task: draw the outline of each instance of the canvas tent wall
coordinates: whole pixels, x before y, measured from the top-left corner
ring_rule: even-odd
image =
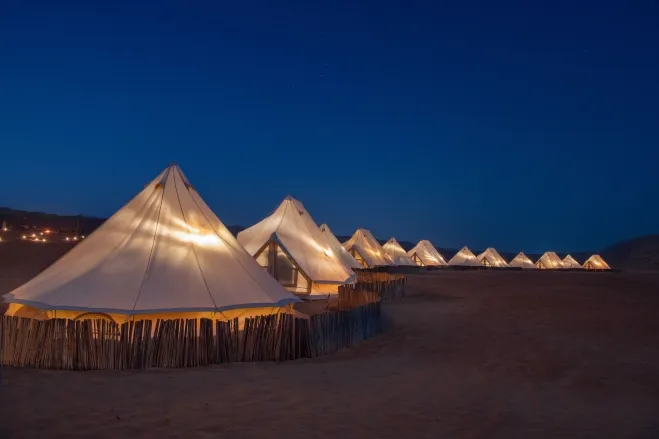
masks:
[[[589,270],[610,270],[610,267],[604,260],[600,255],[592,255],[586,262],[585,260],[583,267]]]
[[[572,256],[568,254],[562,261],[565,268],[570,269],[583,269],[583,266],[576,261]]]
[[[364,268],[395,265],[393,261],[387,254],[379,243],[367,229],[357,229],[351,238],[342,245]]]
[[[408,256],[419,266],[446,266],[447,263],[443,256],[437,251],[430,241],[426,240],[421,240],[415,247],[408,252]]]
[[[537,269],[538,267],[533,263],[531,259],[526,256],[523,252],[520,252],[509,264],[510,267],[518,267],[524,269]]]
[[[502,256],[493,248],[488,248],[477,257],[483,266],[492,267],[496,267],[500,268],[504,267],[508,267],[508,264]]]
[[[554,252],[545,252],[536,262],[536,266],[540,269],[563,269],[565,268],[562,261],[558,255]]]
[[[459,266],[478,267],[482,266],[481,262],[478,259],[469,248],[465,246],[449,260],[448,265],[451,266]]]
[[[393,237],[382,246],[387,255],[393,260],[395,265],[408,266],[416,266],[415,262],[407,255],[407,253],[394,237]]]
[[[223,320],[278,312],[299,300],[261,269],[204,202],[176,165],[167,168],[127,204],[101,225],[96,231],[37,276],[3,298],[11,304],[7,314],[38,318],[110,318],[119,323],[132,319],[210,318]]]
[[[286,197],[276,210],[269,216],[253,226],[240,232],[237,237],[238,241],[258,262],[290,291],[296,294],[306,296],[311,299],[325,297],[329,294],[337,294],[339,286],[354,282],[357,276],[354,272],[332,248],[332,247],[304,207],[301,202],[291,197]]]
[[[331,246],[334,251],[343,259],[344,263],[354,270],[357,269],[363,268],[361,264],[357,262],[355,258],[348,252],[338,240],[331,230],[327,224],[323,224],[319,227],[321,231]]]

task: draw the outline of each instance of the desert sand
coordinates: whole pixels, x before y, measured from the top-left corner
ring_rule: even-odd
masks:
[[[409,276],[409,298],[384,305],[389,330],[360,346],[329,357],[282,363],[235,364],[183,370],[156,370],[121,372],[72,372],[2,369],[0,395],[0,438],[93,437],[195,438],[208,437],[257,438],[271,437],[306,438],[426,437],[431,438],[620,438],[659,438],[659,318],[659,275],[615,273],[468,272],[443,272]]]

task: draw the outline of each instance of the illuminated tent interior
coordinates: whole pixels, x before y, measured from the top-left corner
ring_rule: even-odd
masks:
[[[407,254],[407,253],[394,237],[393,237],[382,246],[387,255],[394,261],[395,265],[408,266],[415,266],[416,264]]]
[[[359,263],[356,260],[343,246],[338,240],[331,230],[327,224],[323,224],[319,227],[321,231],[325,237],[334,251],[343,259],[344,263],[354,270],[363,268],[363,266]]]
[[[572,269],[583,269],[583,266],[576,261],[571,255],[567,255],[562,261],[565,268]]]
[[[589,270],[611,270],[610,266],[606,263],[600,255],[592,255],[589,259],[584,262],[583,267]]]
[[[394,265],[393,261],[387,254],[379,243],[368,230],[358,228],[351,238],[347,241],[343,243],[343,246],[364,268],[380,266],[387,266]]]
[[[509,265],[501,255],[493,248],[488,248],[477,257],[483,266],[492,267],[508,267]]]
[[[428,240],[421,240],[416,246],[407,253],[414,263],[420,266],[446,266],[447,264],[444,258]]]
[[[301,301],[285,289],[255,262],[204,202],[175,164],[166,169],[129,202],[106,221],[93,233],[33,279],[3,297],[10,304],[7,314],[35,318],[110,318],[118,323],[133,319],[209,318],[221,320],[292,311],[292,303]]]
[[[537,268],[542,269],[561,269],[565,268],[562,261],[558,255],[554,252],[546,252],[540,257],[536,263]]]
[[[537,269],[538,267],[533,263],[531,259],[526,256],[523,252],[521,252],[514,258],[513,258],[509,264],[510,267],[517,267],[525,269]]]
[[[481,262],[478,259],[469,248],[465,246],[449,260],[448,265],[451,266],[468,266],[477,267],[482,266]]]
[[[306,296],[311,299],[325,297],[329,294],[337,293],[340,285],[355,282],[356,274],[333,249],[329,242],[300,202],[292,197],[286,197],[276,210],[269,216],[253,226],[239,233],[237,239],[249,254],[253,255],[260,266],[264,268],[271,274],[285,287],[296,294]]]

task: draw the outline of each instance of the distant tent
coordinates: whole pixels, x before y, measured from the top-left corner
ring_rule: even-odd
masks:
[[[522,252],[520,252],[509,264],[510,267],[517,267],[525,269],[537,269],[538,267]]]
[[[471,251],[469,248],[465,246],[455,255],[449,260],[448,265],[451,266],[468,266],[477,267],[482,266],[481,262],[478,259]]]
[[[562,261],[558,255],[554,252],[545,252],[537,262],[536,260],[536,266],[540,269],[561,269],[565,268]]]
[[[606,263],[600,255],[592,255],[583,265],[584,268],[590,270],[611,270],[610,266]]]
[[[407,254],[418,266],[443,266],[447,265],[446,261],[442,255],[437,251],[430,241],[426,240],[422,240],[412,249]]]
[[[347,241],[343,243],[343,247],[364,267],[389,266],[394,264],[393,260],[389,257],[382,247],[369,231],[364,229],[357,229],[351,238]]]
[[[177,166],[173,165],[166,169],[127,204],[106,221],[94,232],[40,274],[4,297],[10,304],[8,315],[41,318],[108,318],[120,323],[133,319],[211,318],[224,320],[279,312],[282,307],[300,301],[261,269],[204,202]]]
[[[334,250],[329,242],[300,202],[291,197],[286,197],[276,210],[269,216],[255,225],[240,232],[237,237],[239,243],[269,272],[285,287],[290,291],[300,295],[306,295],[313,298],[337,292],[340,285],[354,282],[356,275],[352,270]]]
[[[354,270],[364,268],[343,246],[338,240],[332,232],[327,224],[322,224],[320,227],[321,232],[323,233],[334,251],[343,259],[344,263]]]
[[[583,269],[584,267],[575,260],[572,256],[568,254],[562,261],[565,268],[570,269]]]
[[[477,257],[483,266],[492,267],[508,267],[508,264],[502,256],[493,248],[488,248]]]
[[[409,257],[403,247],[398,243],[396,239],[392,237],[392,238],[383,245],[383,249],[396,265],[407,266],[416,266],[415,262]]]

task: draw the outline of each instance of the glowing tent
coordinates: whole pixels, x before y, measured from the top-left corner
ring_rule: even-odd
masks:
[[[592,255],[588,260],[584,262],[583,267],[589,270],[611,270],[610,266],[606,263],[600,255]]]
[[[471,251],[466,245],[448,261],[448,266],[465,266],[478,267],[482,266],[481,262],[478,259]]]
[[[237,237],[238,241],[248,253],[254,256],[258,263],[274,276],[286,288],[298,295],[306,295],[310,298],[325,297],[329,294],[338,292],[339,285],[354,282],[356,275],[335,252],[301,202],[291,197],[286,197],[276,210],[269,216],[253,226],[240,232]]]
[[[331,246],[334,251],[343,259],[344,263],[354,270],[363,268],[363,266],[359,263],[356,260],[343,246],[338,240],[331,230],[327,224],[323,224],[319,227],[321,231]]]
[[[446,261],[442,255],[437,251],[430,241],[426,240],[422,240],[412,249],[407,254],[418,266],[443,266],[447,265]]]
[[[563,261],[564,268],[571,269],[583,269],[583,266],[576,261],[572,256],[568,254],[563,260],[562,263]]]
[[[510,267],[518,267],[524,269],[537,269],[538,267],[533,263],[531,259],[526,256],[523,252],[521,252],[514,258],[513,258],[509,264]]]
[[[357,229],[351,238],[347,241],[343,243],[343,247],[364,267],[370,267],[394,265],[393,260],[387,254],[382,247],[369,231],[364,229]]]
[[[562,261],[558,255],[554,252],[545,252],[537,262],[536,260],[536,266],[540,269],[561,269],[565,268]]]
[[[501,255],[493,248],[488,248],[477,257],[483,266],[492,267],[508,267],[509,265]]]
[[[182,173],[178,166],[174,165],[166,169],[134,198],[100,226],[97,230],[32,280],[5,296],[5,301],[11,303],[7,314],[38,318],[111,318],[119,323],[129,319],[208,318],[225,320],[233,318],[275,313],[299,300],[262,269],[243,248],[204,202]]]
[[[407,253],[394,237],[393,237],[383,245],[383,249],[396,265],[411,266],[416,266],[415,262],[407,255]]]

